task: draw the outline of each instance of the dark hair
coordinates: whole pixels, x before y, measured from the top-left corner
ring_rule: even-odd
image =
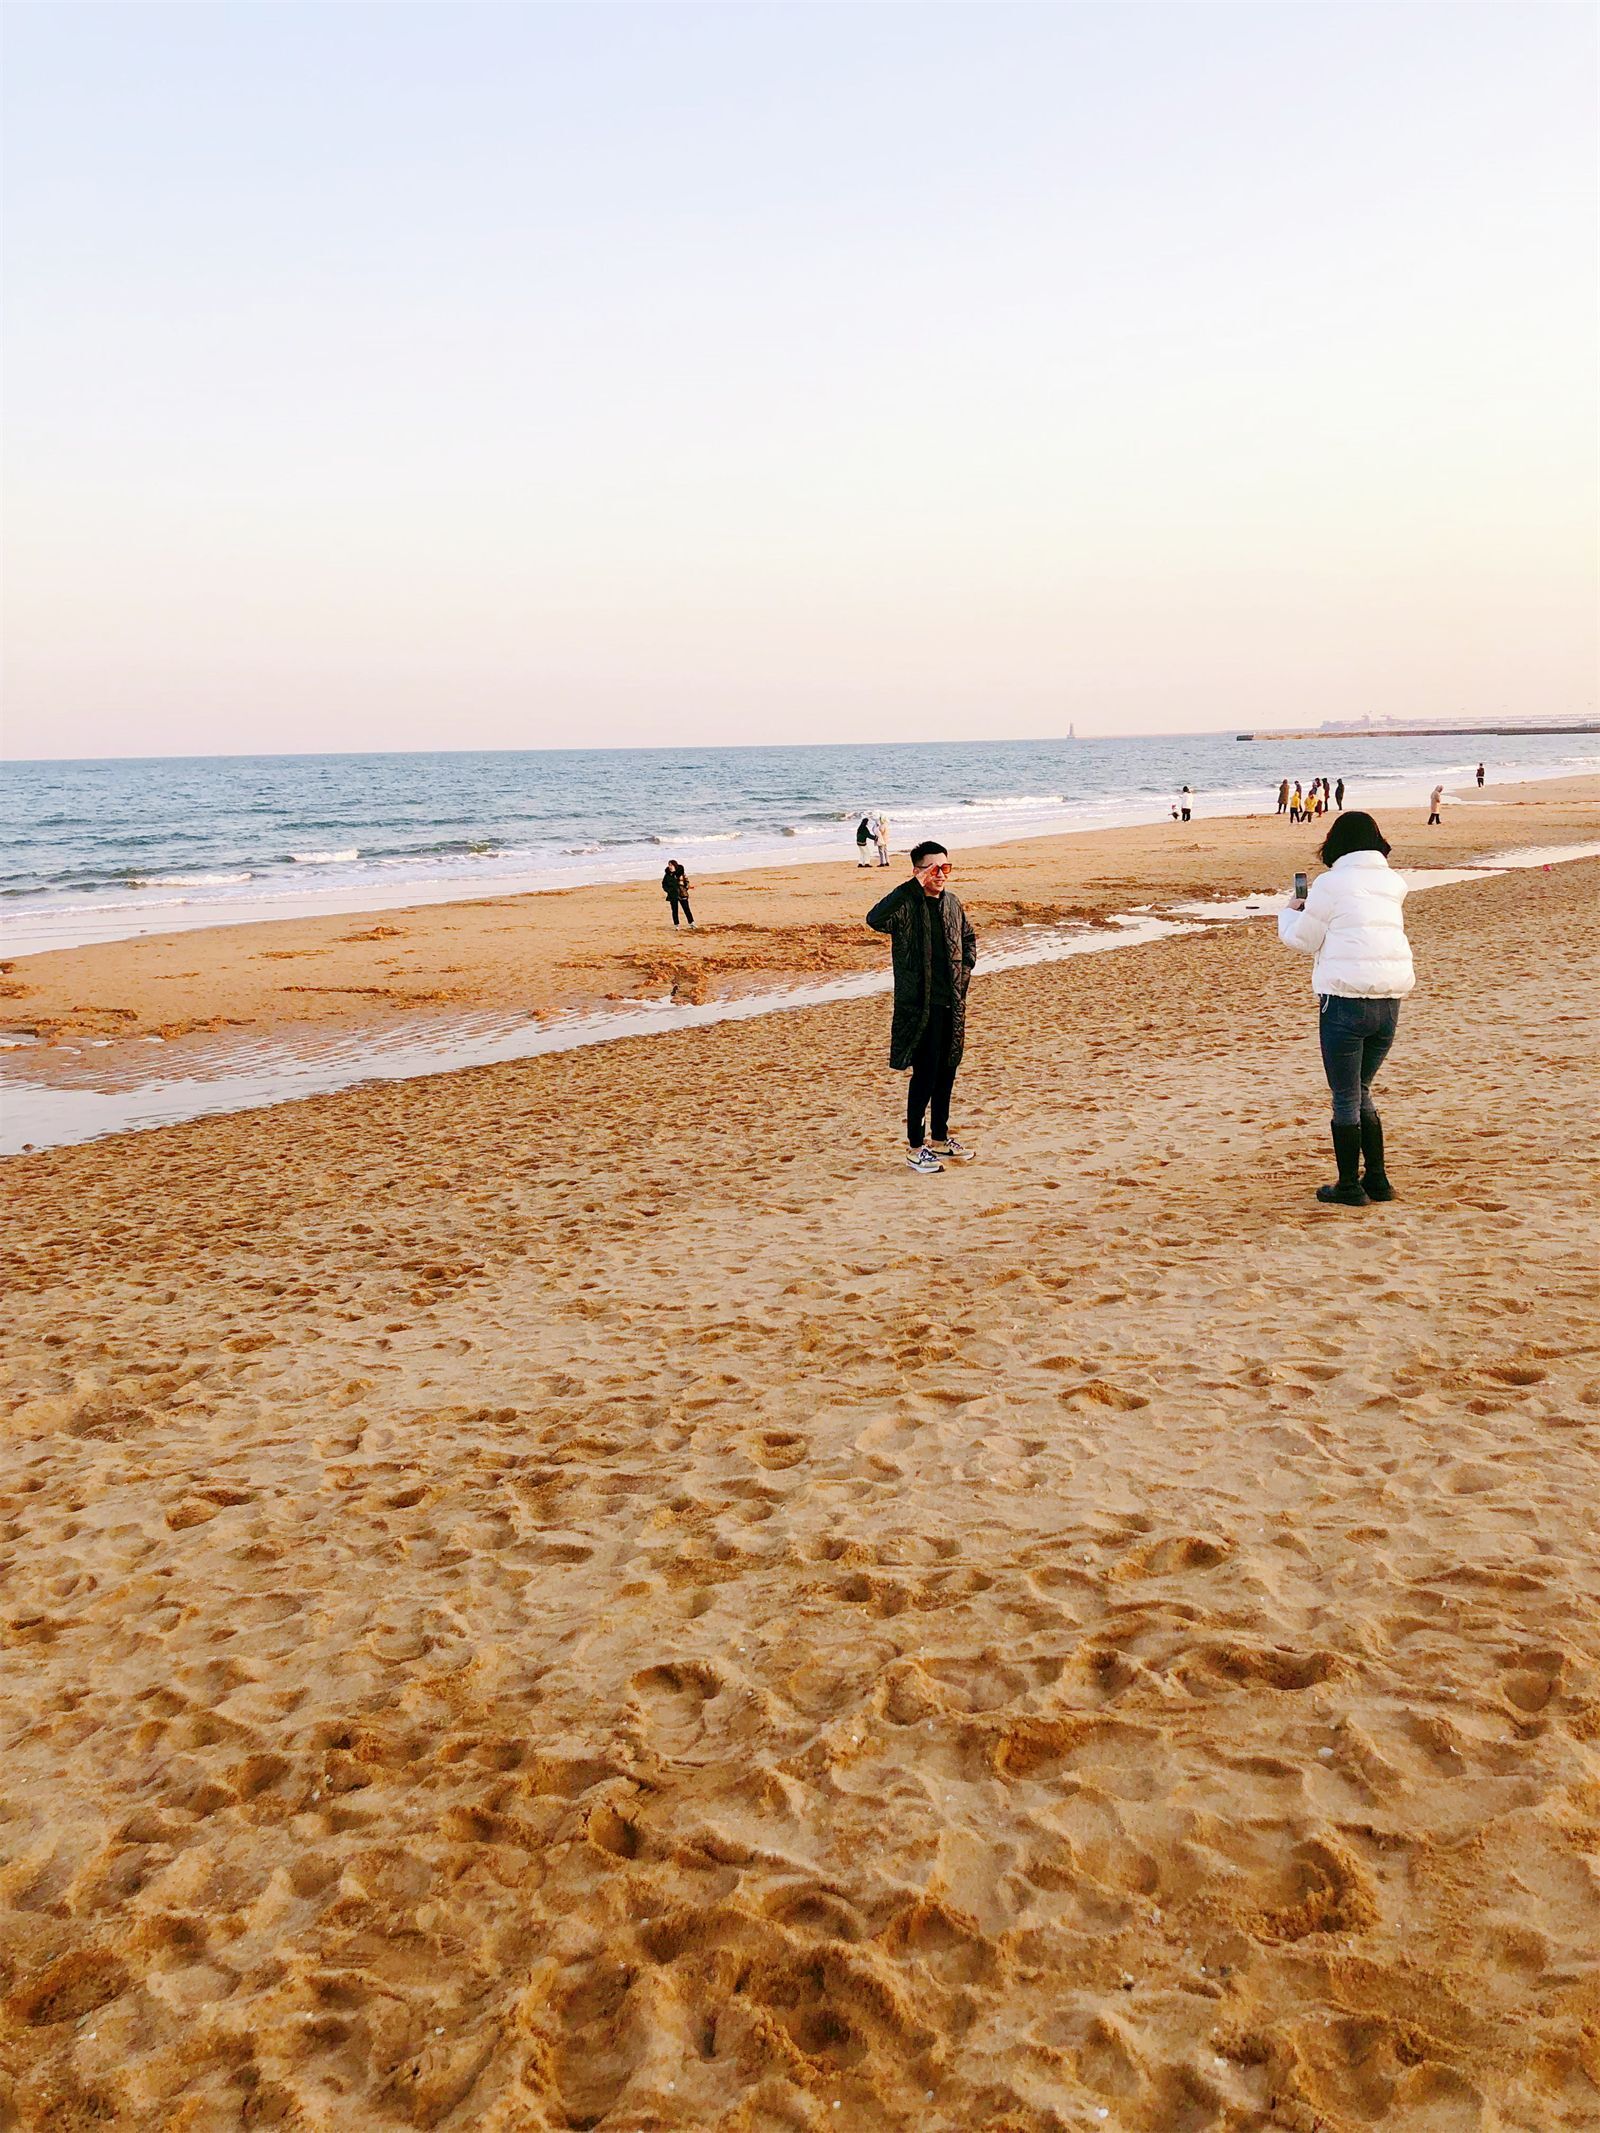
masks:
[[[909,855],[913,868],[920,868],[931,857],[936,854],[948,855],[947,847],[934,840],[924,840],[912,848]]]
[[[1331,866],[1339,859],[1353,852],[1374,850],[1387,858],[1391,849],[1371,814],[1356,809],[1338,816],[1321,847],[1320,856],[1324,866]]]

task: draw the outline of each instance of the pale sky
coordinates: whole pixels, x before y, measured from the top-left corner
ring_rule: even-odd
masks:
[[[1010,736],[1193,729],[1358,715],[1596,712],[1596,14],[1587,4],[1356,3],[674,5],[14,3],[8,7],[6,751],[10,756]]]

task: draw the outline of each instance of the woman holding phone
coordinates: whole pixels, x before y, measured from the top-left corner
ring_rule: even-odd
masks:
[[[1306,891],[1298,875],[1295,895],[1279,917],[1279,933],[1285,944],[1315,956],[1311,983],[1320,1000],[1320,1048],[1332,1098],[1331,1131],[1338,1172],[1337,1182],[1317,1189],[1321,1201],[1354,1207],[1395,1198],[1386,1173],[1382,1123],[1371,1099],[1370,1085],[1393,1044],[1401,999],[1412,991],[1416,977],[1403,919],[1404,879],[1387,865],[1389,847],[1371,814],[1355,810],[1338,816],[1320,849],[1326,871]]]

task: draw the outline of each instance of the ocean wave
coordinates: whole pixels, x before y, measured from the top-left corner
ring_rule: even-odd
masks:
[[[696,834],[678,833],[670,835],[652,834],[647,841],[658,847],[670,845],[699,845],[741,840],[744,831],[735,830],[727,832]]]
[[[178,887],[185,888],[230,885],[251,881],[255,877],[251,871],[161,875],[129,875],[121,878],[128,886],[136,888],[161,887]]]
[[[506,855],[498,845],[425,845],[421,851],[391,851],[384,858],[370,850],[363,853],[363,859],[370,866],[442,866],[446,860],[502,860]]]
[[[442,837],[424,842],[410,842],[397,845],[367,841],[360,846],[360,856],[375,863],[495,854],[500,849],[497,840],[487,835]]]
[[[360,856],[359,848],[353,847],[337,851],[323,852],[290,852],[289,858],[294,864],[317,865],[355,862]]]
[[[892,828],[929,816],[956,822],[969,821],[976,815],[1016,813],[1040,814],[1083,805],[1086,801],[1115,800],[1117,794],[1085,794],[1072,798],[1062,795],[1017,795],[989,798],[948,794],[886,797],[878,811],[888,814]],[[860,813],[853,813],[845,819],[853,832]],[[1165,785],[1154,789],[1165,792]]]

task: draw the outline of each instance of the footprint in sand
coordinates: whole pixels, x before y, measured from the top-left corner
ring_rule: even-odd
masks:
[[[1348,1663],[1329,1650],[1301,1652],[1280,1647],[1246,1645],[1240,1641],[1201,1646],[1173,1671],[1191,1690],[1210,1684],[1260,1688],[1296,1694],[1347,1672]]]
[[[808,1455],[805,1439],[796,1433],[769,1429],[749,1440],[750,1455],[764,1468],[780,1470],[789,1468],[803,1462]]]
[[[107,1951],[89,1947],[60,1957],[13,1992],[3,2004],[7,2013],[18,2022],[35,2028],[80,2020],[121,1995],[131,1981],[123,1963]]]
[[[707,1728],[706,1709],[723,1694],[725,1684],[714,1668],[699,1662],[681,1662],[659,1665],[634,1676],[631,1687],[640,1706],[646,1738],[661,1754],[674,1759],[684,1758],[704,1740]]]
[[[1158,1539],[1131,1551],[1110,1566],[1106,1576],[1115,1581],[1162,1577],[1190,1571],[1213,1569],[1225,1562],[1233,1551],[1230,1541],[1195,1535],[1184,1535]]]

